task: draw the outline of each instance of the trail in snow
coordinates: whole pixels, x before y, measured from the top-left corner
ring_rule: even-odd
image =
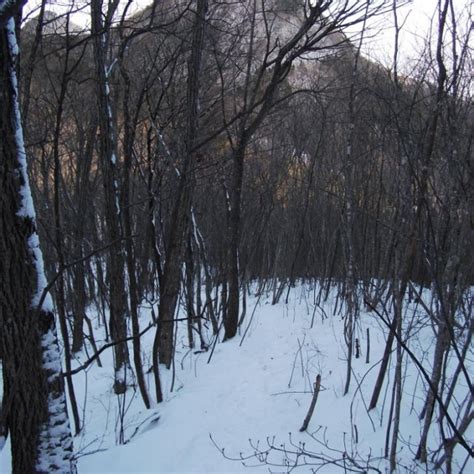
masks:
[[[349,395],[342,397],[345,379],[346,355],[342,329],[344,324],[339,315],[333,315],[334,299],[330,298],[321,308],[314,309],[312,288],[300,287],[293,290],[289,304],[270,305],[271,297],[261,297],[250,328],[240,348],[241,336],[217,346],[209,365],[209,352],[195,354],[185,347],[186,326],[181,327],[176,356],[174,391],[169,393],[173,374],[162,369],[165,402],[148,411],[144,410],[138,392],[128,391],[125,401],[124,437],[127,444],[116,447],[118,404],[113,391],[113,368],[110,351],[102,359],[105,368],[92,367],[88,372],[77,375],[75,381],[85,417],[85,431],[75,440],[80,472],[270,472],[287,472],[286,462],[296,460],[290,451],[298,450],[300,442],[305,443],[305,448],[326,459],[341,459],[344,450],[362,463],[367,458],[384,473],[388,465],[383,458],[392,382],[391,375],[385,385],[378,408],[367,414],[367,409],[385,343],[385,329],[373,313],[363,313],[355,331],[362,351],[360,359],[354,359],[353,381]],[[425,470],[413,462],[421,427],[419,416],[427,391],[413,363],[403,369],[405,375],[399,455],[400,470]],[[433,333],[431,327],[416,318],[410,347],[425,351],[424,364],[430,369],[430,350]],[[298,431],[305,417],[312,398],[311,390],[317,374],[322,375],[321,390],[308,430],[314,437]],[[323,461],[300,457],[301,472],[310,472],[311,466],[318,467]],[[263,455],[251,457],[257,451],[266,451],[269,442],[281,451],[271,451],[265,461],[278,465],[273,467],[262,463]],[[366,329],[370,330],[370,364],[365,363]],[[153,335],[147,332],[143,346],[144,354],[150,354]],[[439,441],[438,429],[433,425],[429,447],[435,447]],[[249,298],[245,329],[258,298]],[[318,472],[336,473],[345,471],[331,463]],[[465,455],[461,448],[455,448],[456,466],[465,461]],[[407,315],[421,316],[413,305]],[[465,472],[474,472],[474,464],[470,460]],[[5,458],[0,464],[1,472],[7,472]],[[460,386],[459,401],[463,399],[465,387]],[[226,458],[239,459],[241,454],[247,459],[243,462]],[[145,370],[150,366],[149,356],[145,361]],[[224,448],[225,457],[214,445]],[[149,322],[142,316],[141,327]],[[148,374],[151,389],[153,376]],[[467,438],[474,439],[472,429]],[[314,313],[314,326],[310,328]]]

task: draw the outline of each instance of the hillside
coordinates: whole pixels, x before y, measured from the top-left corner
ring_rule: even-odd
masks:
[[[354,360],[353,373],[355,382],[349,394],[343,396],[346,350],[342,335],[344,308],[339,306],[336,288],[325,303],[315,304],[320,288],[305,284],[293,289],[288,304],[271,305],[271,294],[251,295],[248,302],[249,312],[238,338],[228,344],[218,344],[212,352],[191,351],[187,346],[185,326],[180,326],[174,370],[163,374],[165,402],[146,411],[135,389],[129,391],[123,402],[123,424],[110,379],[112,363],[110,350],[101,355],[102,368],[95,364],[74,378],[86,429],[74,440],[80,472],[98,473],[103,472],[293,472],[309,472],[312,468],[324,473],[355,472],[386,472],[388,463],[384,456],[391,400],[390,387],[386,388],[381,405],[375,410],[367,410],[387,332],[386,326],[374,312],[362,312],[356,326],[361,356]],[[413,461],[414,444],[421,430],[420,413],[423,406],[423,377],[407,356],[403,362],[404,396],[400,426],[398,461],[404,472],[419,472],[423,467]],[[410,348],[428,370],[432,349],[433,332],[420,311],[420,304],[409,304]],[[316,375],[321,375],[321,388],[313,415],[306,434],[299,431],[310,405]],[[454,457],[453,472],[470,472],[474,467],[461,448],[456,448]],[[466,388],[460,385],[453,396],[461,404],[465,400]],[[94,326],[99,347],[103,336],[99,321],[95,319]],[[9,473],[8,455],[2,455],[0,467],[3,473]],[[429,445],[441,443],[439,431],[432,430]],[[143,340],[144,351],[153,344],[148,333]],[[76,366],[88,358],[85,352],[77,355]],[[142,325],[146,325],[147,305],[143,305]],[[465,435],[467,439],[474,439],[472,427]],[[388,381],[393,378],[394,364],[392,360]],[[370,351],[367,355],[367,331],[370,336]],[[454,373],[455,360],[447,372]],[[125,445],[115,446],[121,437]],[[429,299],[429,292],[424,292],[424,298]]]
[[[474,458],[473,439],[474,190],[472,77],[469,45],[471,27],[448,0],[440,1],[422,53],[405,76],[396,51],[390,69],[363,57],[362,38],[371,41],[368,25],[383,12],[394,28],[404,29],[396,1],[324,0],[304,4],[293,0],[234,1],[164,0],[130,15],[133,3],[93,1],[63,6],[62,16],[46,11],[17,32],[13,14],[21,8],[21,0],[0,0],[0,329],[0,469],[13,474],[63,472],[157,472],[308,471],[337,472],[470,472]],[[74,24],[76,7],[90,13],[90,26],[80,31]],[[315,414],[306,418],[307,433],[299,432],[312,401]]]

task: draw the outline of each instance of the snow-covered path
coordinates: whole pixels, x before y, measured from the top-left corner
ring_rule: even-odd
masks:
[[[253,454],[256,443],[264,450],[268,447],[266,439],[274,440],[276,446],[283,444],[289,447],[289,432],[293,442],[304,441],[309,448],[313,442],[308,435],[298,433],[310,404],[312,386],[318,372],[322,377],[322,390],[308,431],[314,431],[323,426],[332,445],[341,449],[344,439],[350,444],[350,403],[357,384],[347,397],[342,397],[345,375],[345,355],[342,337],[342,321],[337,316],[322,320],[320,313],[315,312],[314,325],[310,328],[313,311],[310,302],[311,294],[296,289],[289,304],[270,305],[269,299],[261,299],[249,330],[241,347],[242,336],[217,346],[211,361],[207,364],[209,353],[192,354],[183,349],[177,356],[175,391],[168,395],[165,403],[154,411],[161,418],[148,429],[144,423],[139,434],[128,444],[81,458],[79,464],[80,472],[250,472],[240,461],[230,461],[221,454],[210,439],[210,435],[219,446],[225,448],[226,455],[236,458]],[[365,440],[358,440],[362,448],[381,436],[372,427],[359,394],[352,407],[353,417],[357,418],[358,430],[365,435]],[[355,373],[361,376],[368,370],[364,357],[354,361]],[[252,472],[268,472],[268,466],[257,467],[257,459],[250,459],[246,462]],[[382,352],[382,341],[373,336],[372,353]],[[256,299],[250,305],[244,328],[248,325]],[[136,425],[125,422],[128,437],[134,430]],[[164,373],[164,385],[170,387],[171,375]],[[275,453],[275,462],[284,462],[283,453]],[[372,370],[368,386],[369,391],[376,373]],[[139,412],[136,417],[138,423],[147,415]],[[286,471],[284,467],[275,468],[276,472]],[[109,389],[104,397],[111,397]],[[320,446],[314,445],[315,450],[320,451]],[[335,472],[333,466],[326,472]]]
[[[304,441],[306,449],[327,459],[340,459],[344,450],[363,464],[367,458],[382,472],[386,472],[386,461],[374,459],[383,457],[392,383],[385,384],[378,407],[369,414],[366,410],[374,384],[386,337],[375,314],[364,313],[357,324],[355,337],[360,341],[361,357],[353,360],[353,374],[350,393],[343,398],[346,368],[345,343],[343,339],[343,321],[338,314],[333,315],[334,298],[314,310],[312,289],[299,287],[293,290],[288,304],[270,305],[271,295],[249,298],[246,318],[240,335],[231,341],[217,344],[211,362],[207,363],[210,352],[193,354],[185,346],[185,325],[178,338],[174,387],[171,393],[172,371],[161,370],[165,402],[146,412],[138,395],[129,390],[125,399],[124,444],[116,447],[118,410],[117,398],[112,392],[111,351],[102,357],[103,369],[94,365],[88,372],[77,375],[75,380],[82,405],[86,429],[74,442],[80,457],[78,465],[80,473],[161,472],[286,472],[285,461],[296,459],[292,454],[274,450],[266,459],[277,466],[263,465],[256,456],[243,462],[226,459],[254,455],[256,443],[263,452],[268,448],[268,439],[276,448],[294,451]],[[402,472],[419,472],[424,469],[413,461],[421,426],[418,418],[426,392],[417,370],[411,365],[404,373],[402,417],[398,458]],[[299,431],[311,403],[313,382],[321,374],[321,390],[308,432],[316,432],[315,439]],[[433,330],[426,326],[412,337],[411,344],[424,346],[426,368],[430,363],[429,351]],[[310,462],[319,467],[323,460],[299,457],[300,472],[311,472]],[[7,447],[1,453],[0,472],[9,472]],[[151,330],[143,339],[144,354],[151,349],[153,335]],[[333,473],[345,471],[330,463],[318,472]],[[365,360],[367,327],[370,331],[370,363]],[[455,452],[462,463],[466,457],[459,447]],[[241,346],[242,335],[251,320],[250,327]],[[215,443],[226,451],[224,456],[211,440],[211,435]],[[438,438],[438,428],[432,427],[432,436]],[[153,387],[152,375],[148,372],[149,386]],[[250,317],[258,300],[255,315]],[[149,360],[145,360],[145,369],[149,368]],[[472,431],[466,437],[473,440]],[[147,324],[143,316],[142,328]]]

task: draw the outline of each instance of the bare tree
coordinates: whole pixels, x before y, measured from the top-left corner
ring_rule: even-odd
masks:
[[[0,323],[2,328],[0,351],[2,357],[4,384],[4,396],[1,420],[11,434],[13,473],[35,472],[75,472],[75,464],[72,457],[73,448],[67,412],[63,378],[61,374],[61,361],[57,339],[51,298],[47,292],[43,260],[37,232],[36,217],[29,184],[19,104],[17,72],[18,47],[13,16],[18,10],[22,2],[1,1],[0,6],[0,127],[2,143],[0,150],[0,178],[3,190],[0,205],[0,274],[1,278],[0,297]]]
[[[118,162],[116,129],[113,116],[111,90],[111,75],[115,63],[107,60],[107,53],[109,52],[112,21],[118,6],[118,0],[111,1],[103,11],[103,0],[92,0],[91,5],[91,19],[97,82],[98,111],[100,136],[100,159],[104,186],[105,214],[107,237],[110,244],[110,248],[107,265],[107,276],[110,294],[109,298],[110,324],[111,338],[118,343],[114,347],[115,362],[115,376],[114,389],[117,394],[124,393],[126,389],[126,373],[129,359],[127,344],[119,341],[125,340],[127,334],[126,317],[128,311],[124,275],[124,258],[121,239],[119,182],[117,168]]]
[[[163,271],[162,284],[160,291],[159,322],[159,329],[155,338],[153,353],[153,364],[155,368],[155,378],[157,377],[158,361],[170,368],[173,355],[174,316],[180,285],[181,268],[192,203],[192,197],[194,186],[194,170],[196,157],[193,151],[197,137],[198,117],[199,112],[198,104],[200,89],[200,78],[206,17],[208,5],[207,0],[197,0],[196,9],[192,32],[192,38],[190,55],[187,70],[186,123],[184,145],[182,153],[182,165],[179,171],[179,181],[176,200],[173,210]]]
[[[335,35],[343,28],[360,24],[369,17],[377,14],[385,9],[384,2],[336,2],[321,0],[307,6],[298,16],[297,27],[286,40],[274,38],[272,32],[275,23],[274,12],[264,7],[258,18],[256,13],[257,5],[256,1],[249,9],[251,18],[251,31],[247,49],[242,102],[235,117],[227,120],[228,126],[236,121],[236,133],[231,138],[233,142],[232,151],[232,168],[229,231],[229,249],[227,266],[229,286],[229,294],[227,316],[225,322],[225,339],[233,338],[236,334],[239,316],[239,249],[241,218],[242,182],[244,173],[246,149],[251,139],[276,102],[283,100],[279,96],[282,84],[290,72],[294,63],[308,54],[334,49],[346,40]],[[263,29],[265,45],[260,57],[255,44],[256,27]]]

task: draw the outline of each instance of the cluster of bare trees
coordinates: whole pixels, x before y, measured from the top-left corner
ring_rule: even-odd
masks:
[[[21,31],[21,65],[17,57],[14,23],[21,24],[21,2],[0,1],[1,154],[0,287],[1,360],[5,379],[0,434],[11,431],[14,472],[51,471],[41,463],[42,424],[48,423],[48,393],[64,402],[63,378],[41,357],[41,351],[58,357],[48,292],[53,294],[65,357],[64,375],[76,434],[82,427],[74,392],[71,356],[87,346],[97,352],[89,311],[97,311],[114,354],[115,392],[120,397],[135,380],[146,407],[163,400],[159,364],[169,368],[173,362],[178,303],[184,305],[190,346],[206,350],[211,341],[202,326],[209,325],[215,341],[234,337],[244,317],[248,283],[258,281],[259,291],[272,291],[276,303],[300,280],[319,280],[322,300],[335,284],[346,304],[347,378],[345,392],[350,391],[355,326],[362,304],[387,323],[388,338],[370,408],[376,407],[394,349],[396,361],[388,454],[395,470],[402,389],[402,363],[418,361],[408,347],[411,328],[406,319],[407,299],[418,299],[433,330],[435,348],[431,371],[423,369],[427,398],[423,414],[424,426],[416,458],[428,461],[427,436],[435,418],[445,441],[434,462],[450,467],[453,450],[459,443],[472,457],[472,449],[463,436],[472,419],[472,383],[464,363],[472,335],[473,233],[473,122],[469,35],[457,21],[452,0],[440,0],[425,54],[407,77],[398,73],[398,41],[392,69],[378,66],[361,56],[362,36],[350,42],[343,32],[348,27],[364,29],[368,18],[392,11],[398,39],[397,2],[318,0],[310,3],[262,0],[227,2],[172,0],[157,2],[136,15],[127,15],[132,2],[90,0],[90,30],[74,25],[74,8],[60,16],[52,15],[43,0],[36,16]],[[146,386],[140,339],[140,302],[158,303],[153,327],[155,338],[151,356],[154,387]],[[20,212],[29,180],[38,217]],[[460,402],[452,394],[460,379],[470,387],[470,398]],[[36,233],[40,233],[48,285],[42,271]],[[24,130],[29,179],[27,175],[18,130]],[[61,439],[65,459],[70,461],[70,434]],[[455,374],[446,373],[447,362],[455,356],[458,364]],[[30,401],[33,380],[46,388],[33,390],[36,401]],[[431,289],[429,302],[422,295],[424,288]],[[37,418],[24,417],[36,406]],[[15,81],[20,73],[20,93]]]

